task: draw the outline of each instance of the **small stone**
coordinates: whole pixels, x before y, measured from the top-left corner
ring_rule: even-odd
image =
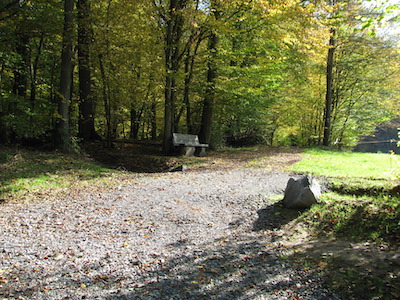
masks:
[[[169,171],[170,172],[182,172],[187,170],[187,166],[185,165],[181,165],[179,166],[174,168]]]

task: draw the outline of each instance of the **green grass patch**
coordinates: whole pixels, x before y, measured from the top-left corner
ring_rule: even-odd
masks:
[[[303,212],[295,221],[308,230],[310,234],[318,238],[332,238],[333,244],[337,241],[346,241],[359,245],[370,244],[392,252],[399,252],[400,242],[400,163],[399,155],[343,152],[314,149],[309,149],[304,152],[302,160],[291,167],[292,171],[304,174],[311,174],[329,183],[329,191],[323,194],[320,203]],[[399,267],[383,260],[379,263],[370,257],[371,253],[350,249],[347,255],[357,254],[356,258],[347,257],[333,252],[331,256],[326,257],[317,253],[314,258],[316,266],[323,266],[323,272],[328,284],[335,289],[347,299],[391,299],[400,297],[400,290],[398,286]],[[375,267],[379,267],[379,272],[372,270],[373,266],[368,266],[367,261],[373,262]],[[373,255],[379,257],[381,250]]]
[[[363,153],[336,151],[332,151],[317,149],[309,149],[304,152],[302,160],[291,167],[291,170],[300,173],[309,173],[320,176],[343,178],[360,178],[377,179],[394,180],[399,178],[400,174],[400,159],[398,155],[386,154]]]
[[[44,153],[44,152],[20,150],[21,151],[14,151],[10,149],[0,149],[0,157],[4,157],[0,164],[0,199],[13,198],[18,198],[22,192],[25,194],[36,191],[47,192],[63,188],[68,187],[79,182],[97,180],[110,174],[111,170],[101,167],[90,161],[83,156],[75,155],[67,155],[56,152],[52,152]]]
[[[316,149],[312,149],[304,151],[304,159],[292,166],[291,170],[302,173],[307,173],[317,176],[322,176],[328,181],[331,193],[324,194],[320,204],[314,206],[303,214],[299,220],[307,224],[316,234],[335,236],[342,236],[359,241],[364,240],[385,241],[397,244],[400,240],[400,219],[399,170],[400,166],[398,156],[387,154],[359,153],[332,151]]]

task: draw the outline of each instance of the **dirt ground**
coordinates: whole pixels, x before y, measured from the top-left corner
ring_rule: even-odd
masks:
[[[119,141],[113,143],[111,148],[107,148],[101,143],[90,143],[83,146],[84,150],[93,158],[98,162],[107,167],[121,169],[134,172],[155,173],[169,171],[174,167],[183,164],[189,164],[189,171],[204,170],[224,170],[247,167],[260,167],[265,168],[271,171],[284,171],[286,167],[300,160],[301,158],[301,149],[293,147],[270,147],[262,146],[239,150],[234,148],[216,151],[208,151],[207,156],[203,157],[190,158],[181,156],[166,156],[162,154],[162,148],[160,144],[155,142],[141,142]]]

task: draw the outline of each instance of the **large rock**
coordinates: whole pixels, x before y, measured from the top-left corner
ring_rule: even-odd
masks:
[[[309,208],[312,204],[317,203],[321,196],[321,188],[319,184],[311,175],[307,175],[297,180],[290,178],[287,184],[283,201],[285,207],[290,208],[301,208],[299,209]]]

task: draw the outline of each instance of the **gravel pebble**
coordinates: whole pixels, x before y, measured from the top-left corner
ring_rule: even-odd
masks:
[[[2,213],[0,217],[0,294],[3,298],[16,299],[339,299],[324,287],[322,281],[306,271],[295,268],[282,258],[271,238],[277,229],[273,226],[255,229],[260,222],[259,217],[276,220],[272,210],[268,210],[270,215],[257,213],[262,209],[273,204],[269,198],[273,194],[282,193],[289,178],[288,173],[271,173],[258,169],[239,169],[230,171],[212,172],[179,172],[137,176],[114,189],[106,190],[89,189],[76,191],[68,190],[57,199],[19,203],[11,202],[2,204]]]

